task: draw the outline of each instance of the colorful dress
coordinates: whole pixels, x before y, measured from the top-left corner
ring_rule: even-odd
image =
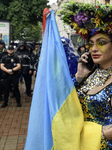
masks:
[[[99,69],[95,69],[97,70],[87,78],[88,79],[84,81],[83,84],[78,84],[75,78],[73,80],[77,90],[80,101],[82,105],[82,107],[84,114],[84,120],[86,121],[90,121],[95,122],[103,126],[105,126],[111,124],[112,124],[112,108],[111,104],[112,90],[112,82],[105,87],[101,90],[95,94],[93,95],[89,95],[86,93],[96,86],[100,85],[104,85],[104,84],[109,77],[110,76],[112,75],[112,66],[110,70],[102,70],[101,69],[101,73]],[[101,150],[108,150],[112,149],[112,140],[106,140],[102,139],[101,144]]]

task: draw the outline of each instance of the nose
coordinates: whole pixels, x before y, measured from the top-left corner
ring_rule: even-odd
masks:
[[[97,49],[92,49],[91,51],[90,49],[90,54],[95,53],[99,52],[98,51]]]
[[[98,49],[97,44],[95,42],[92,48],[92,50],[97,49]]]
[[[90,51],[93,52],[97,52],[98,50],[97,44],[95,42],[94,44]]]

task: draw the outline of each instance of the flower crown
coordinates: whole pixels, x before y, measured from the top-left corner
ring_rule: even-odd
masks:
[[[108,5],[104,5],[100,4],[97,2],[97,6],[95,6],[92,4],[88,4],[80,3],[72,1],[68,1],[70,2],[64,4],[60,12],[61,18],[64,22],[65,23],[69,25],[75,30],[76,30],[76,33],[81,35],[84,39],[88,39],[88,36],[100,31],[105,32],[109,34],[111,34],[112,32],[112,5],[106,4]]]

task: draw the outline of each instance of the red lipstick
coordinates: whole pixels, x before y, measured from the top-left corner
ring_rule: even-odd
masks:
[[[95,60],[96,59],[100,58],[101,55],[97,54],[93,54],[92,56]]]

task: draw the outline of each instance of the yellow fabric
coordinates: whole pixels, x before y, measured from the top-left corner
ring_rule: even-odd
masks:
[[[102,126],[93,122],[91,122],[85,121],[84,124],[83,129],[81,133],[81,144],[80,142],[81,147],[80,150],[100,150],[101,142],[101,138]]]
[[[55,116],[52,123],[52,131],[53,141],[54,147],[53,145],[53,150],[100,150],[101,134],[101,130],[102,126],[92,122],[84,122],[82,109],[76,92],[75,87],[74,89],[67,98],[66,100],[60,109]]]

